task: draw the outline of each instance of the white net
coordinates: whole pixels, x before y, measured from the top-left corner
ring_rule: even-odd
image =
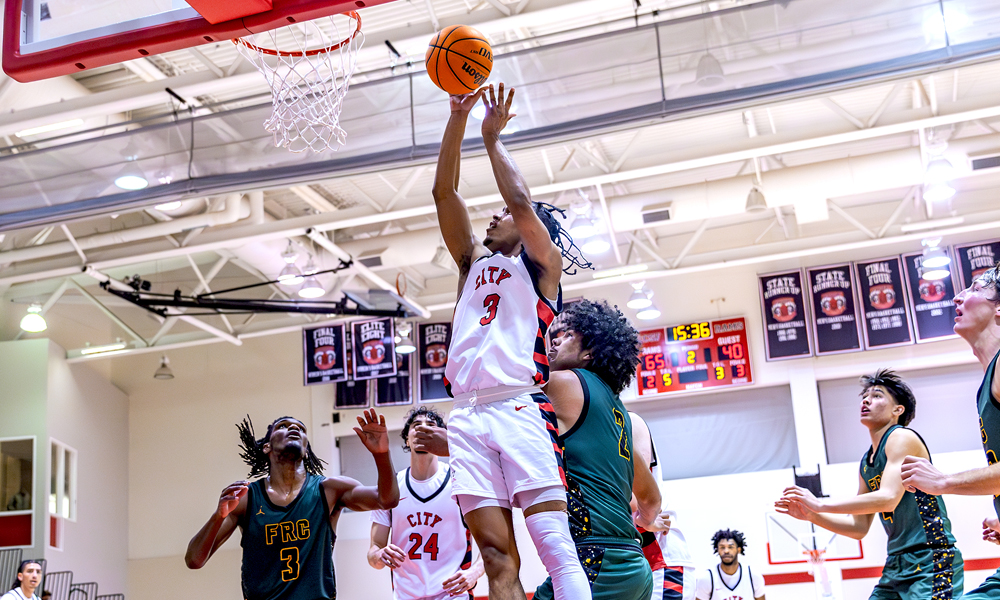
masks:
[[[344,98],[356,65],[357,53],[364,41],[359,14],[352,12],[295,24],[260,34],[234,40],[241,54],[255,65],[264,76],[272,92],[273,111],[263,128],[273,134],[275,145],[294,152],[336,150],[346,143],[346,133],[339,123]]]

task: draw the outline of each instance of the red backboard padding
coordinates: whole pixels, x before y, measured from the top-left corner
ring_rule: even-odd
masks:
[[[32,514],[21,514],[19,515],[4,515],[0,516],[0,547],[25,546],[32,546]]]
[[[272,0],[242,0],[234,2],[233,0],[187,0],[185,1],[212,25],[261,13],[272,9]]]

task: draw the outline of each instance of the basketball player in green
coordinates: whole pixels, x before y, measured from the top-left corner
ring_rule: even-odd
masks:
[[[312,452],[303,422],[291,417],[281,417],[270,425],[265,436],[257,441],[248,420],[240,425],[242,457],[251,466],[250,477],[265,475],[255,481],[237,481],[223,490],[216,510],[205,525],[190,541],[185,558],[190,569],[200,569],[239,525],[242,535],[242,587],[244,600],[332,600],[337,597],[333,563],[333,547],[337,522],[344,507],[356,511],[394,508],[399,498],[397,479],[389,455],[389,443],[384,417],[369,409],[354,429],[365,446],[374,456],[378,471],[378,487],[367,487],[348,477],[322,477],[323,462]]]
[[[638,333],[618,309],[603,301],[580,300],[569,305],[552,325],[549,351],[550,379],[544,390],[557,416],[568,485],[568,505],[571,531],[595,600],[648,600],[652,593],[652,576],[649,564],[642,551],[636,526],[650,526],[660,514],[661,495],[648,465],[639,455],[650,455],[648,433],[633,438],[633,422],[618,395],[634,377],[639,359]],[[554,598],[550,578],[537,588],[534,598],[544,600]],[[634,522],[630,503],[634,493],[640,516]]]
[[[968,343],[985,371],[977,399],[981,437],[989,466],[954,474],[945,475],[919,455],[907,456],[902,465],[903,484],[909,489],[918,489],[930,494],[992,495],[995,512],[1000,516],[1000,430],[1000,378],[996,377],[997,360],[1000,355],[1000,263],[975,279],[972,284],[955,296],[956,314],[954,330]],[[962,597],[966,600],[1000,599],[1000,570],[987,578],[983,584]],[[1000,524],[996,518],[986,518],[983,523],[983,539],[997,543],[996,533],[1000,531]]]
[[[956,547],[943,498],[920,491],[905,491],[899,469],[905,456],[911,455],[930,460],[930,455],[921,437],[905,426],[913,419],[916,401],[910,388],[897,374],[883,368],[872,375],[862,377],[860,421],[869,431],[872,444],[860,462],[858,495],[849,499],[837,500],[816,497],[809,491],[800,487],[789,487],[775,504],[778,512],[811,522],[833,532],[860,540],[867,534],[876,513],[888,536],[887,551],[888,555],[882,576],[870,596],[873,600],[949,600],[961,597],[963,582],[963,559]]]

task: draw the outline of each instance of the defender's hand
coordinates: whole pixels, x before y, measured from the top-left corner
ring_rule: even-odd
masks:
[[[995,518],[986,518],[983,522],[983,539],[994,544],[1000,545],[1000,521]]]
[[[414,426],[414,432],[415,441],[410,450],[427,452],[434,455],[444,457],[449,456],[449,452],[446,428],[419,424]]]
[[[939,470],[928,460],[922,457],[906,456],[901,467],[902,483],[907,491],[914,492],[918,489],[932,495],[940,495],[947,492],[947,476]]]
[[[458,113],[467,115],[483,95],[486,88],[480,88],[474,92],[466,94],[450,96],[450,108],[452,113]]]
[[[467,570],[461,570],[443,582],[443,588],[451,596],[458,596],[467,593],[475,587],[477,579]]]
[[[360,426],[353,428],[367,449],[373,454],[389,453],[389,442],[384,415],[378,415],[374,409],[369,409],[364,412],[364,418],[358,415],[357,419]]]
[[[485,139],[490,136],[498,136],[508,123],[516,114],[510,113],[515,90],[510,88],[508,96],[504,100],[504,84],[500,83],[498,87],[498,96],[494,94],[494,89],[492,83],[488,88],[488,94],[483,94],[483,101],[486,107],[486,113],[482,125],[482,134]]]
[[[668,511],[662,511],[650,525],[644,528],[646,531],[668,533],[669,532],[672,524],[671,516]]]
[[[249,482],[245,480],[241,480],[233,483],[226,487],[221,493],[217,510],[217,515],[221,518],[225,518],[238,506],[240,499],[248,493],[248,488]]]

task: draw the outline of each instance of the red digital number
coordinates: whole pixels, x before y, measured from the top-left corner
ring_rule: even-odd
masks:
[[[742,378],[746,376],[746,366],[743,364],[739,364],[731,366],[734,378]]]
[[[643,370],[650,371],[667,368],[662,353],[656,353],[654,354],[647,354],[643,356]]]
[[[644,379],[644,386],[643,384],[644,389],[656,389],[655,376],[645,376]]]
[[[487,315],[480,319],[480,325],[485,326],[492,322],[496,318],[497,311],[501,298],[499,294],[488,294],[484,299],[483,307],[487,309],[488,313]]]
[[[739,360],[744,358],[743,346],[739,344],[732,344],[730,345],[720,346],[719,350],[721,354],[732,360]]]

